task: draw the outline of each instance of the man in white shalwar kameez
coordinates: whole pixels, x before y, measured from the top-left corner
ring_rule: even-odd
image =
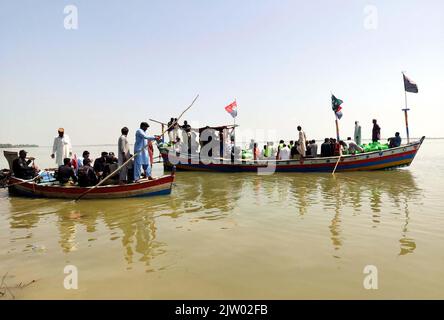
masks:
[[[55,159],[58,166],[60,166],[64,164],[64,159],[66,158],[70,158],[72,155],[72,147],[70,139],[68,136],[64,134],[64,129],[59,127],[58,132],[58,136],[54,139],[53,148],[51,156],[51,158]]]
[[[355,121],[355,122],[354,139],[357,145],[360,145],[361,143],[361,126],[360,126],[358,121]]]
[[[304,130],[303,132],[301,126],[298,126],[297,129],[299,132],[299,138],[298,142],[299,142],[298,150],[301,156],[304,157],[306,156],[306,136]]]

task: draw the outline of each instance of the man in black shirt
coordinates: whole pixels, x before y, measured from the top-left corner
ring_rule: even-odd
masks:
[[[84,162],[83,166],[78,170],[78,180],[79,186],[83,187],[87,187],[96,185],[98,181],[97,177],[92,166],[91,165],[91,160],[89,159],[85,159]]]
[[[293,159],[298,159],[300,156],[299,150],[298,149],[299,143],[297,140],[291,148],[290,151],[290,158]]]
[[[173,125],[175,120],[173,119],[175,118],[171,118],[169,122],[167,124],[167,130],[169,138],[170,143],[174,143],[175,142],[175,138],[173,134],[174,134],[174,125]]]
[[[96,174],[99,178],[100,179],[104,177],[105,177],[105,173],[107,172],[107,168],[106,168],[108,153],[106,152],[102,152],[101,155],[101,157],[96,159],[94,162],[94,170]]]
[[[188,149],[188,154],[192,153],[191,152],[191,124],[190,126],[186,120],[185,119],[183,127],[182,125],[181,128],[184,132],[182,136],[183,136],[183,143],[187,143]]]
[[[378,142],[380,139],[380,133],[381,129],[379,125],[377,124],[377,120],[375,119],[373,119],[372,137],[372,142]]]
[[[330,140],[329,138],[325,138],[324,143],[322,143],[321,148],[321,157],[327,157],[332,156],[332,152]]]
[[[23,179],[31,179],[35,177],[36,175],[36,171],[34,167],[30,166],[30,163],[35,159],[31,157],[28,158],[26,157],[27,153],[25,150],[20,150],[19,154],[19,158],[18,158],[13,161],[13,172],[15,177]]]
[[[68,158],[64,158],[64,165],[63,165],[58,168],[58,172],[57,176],[58,180],[61,184],[65,184],[69,182],[70,178],[71,178],[73,182],[77,182],[77,178],[75,174],[74,170],[71,165],[71,160]]]

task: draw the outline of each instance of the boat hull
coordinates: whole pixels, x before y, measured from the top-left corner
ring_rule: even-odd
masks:
[[[292,160],[284,161],[268,160],[250,161],[246,160],[232,162],[226,159],[212,160],[211,163],[204,163],[201,161],[192,161],[188,159],[173,156],[163,153],[164,167],[167,171],[174,167],[178,170],[196,171],[233,172],[257,172],[261,171],[265,173],[270,172],[332,172],[338,160],[338,156],[333,157],[315,158],[304,158],[300,160]],[[360,171],[383,170],[409,166],[412,162],[425,138],[424,136],[420,140],[406,145],[385,150],[371,152],[354,155],[342,155],[335,172]]]
[[[154,180],[142,179],[138,182],[125,185],[112,185],[100,186],[92,190],[83,196],[82,199],[109,199],[154,196],[170,194],[174,180],[174,174],[168,176],[164,176]],[[9,181],[9,192],[14,195],[30,197],[57,198],[72,199],[76,199],[92,187],[64,186],[45,184],[40,184],[32,182],[25,182],[25,180],[11,177]]]

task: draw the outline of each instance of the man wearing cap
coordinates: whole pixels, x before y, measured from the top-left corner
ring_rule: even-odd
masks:
[[[64,134],[64,129],[59,127],[58,132],[58,136],[54,139],[53,148],[53,153],[51,154],[51,158],[56,159],[56,162],[58,166],[59,166],[63,165],[63,162],[65,158],[71,158],[72,154],[72,148],[70,140],[68,136]]]
[[[145,172],[145,174],[148,179],[153,179],[151,175],[151,171],[150,160],[148,152],[148,141],[158,140],[160,137],[147,136],[146,131],[150,125],[146,122],[142,122],[139,129],[136,130],[135,139],[134,151],[136,156],[135,155],[134,168],[134,182],[140,179],[142,171],[142,167]]]
[[[35,167],[31,166],[30,167],[31,162],[35,159],[32,157],[27,157],[27,152],[24,150],[20,150],[19,153],[19,158],[18,158],[13,161],[13,172],[15,177],[23,179],[31,179],[35,177],[36,175],[36,171]]]

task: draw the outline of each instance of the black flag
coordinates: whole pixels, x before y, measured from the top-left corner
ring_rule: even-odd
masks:
[[[418,88],[416,83],[415,83],[411,80],[404,74],[403,75],[405,91],[408,92],[414,93],[418,93]]]

